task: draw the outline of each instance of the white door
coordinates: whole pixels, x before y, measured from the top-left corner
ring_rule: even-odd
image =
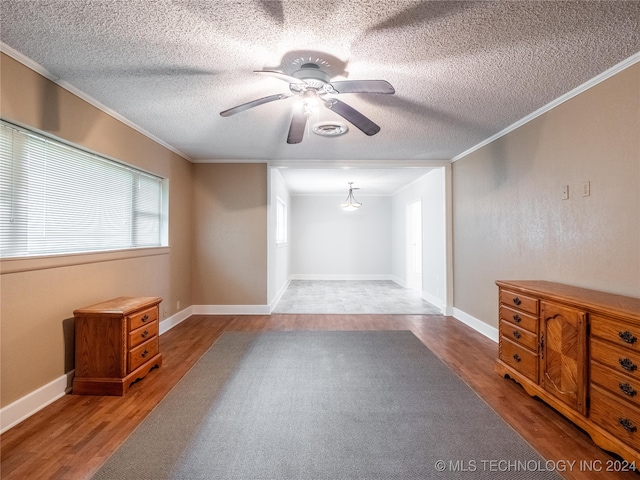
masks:
[[[407,230],[406,235],[407,243],[406,247],[407,259],[407,287],[411,289],[422,290],[422,215],[421,200],[408,204],[406,208],[406,222]]]

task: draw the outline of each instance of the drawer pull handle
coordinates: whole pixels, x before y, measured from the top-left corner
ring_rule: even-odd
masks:
[[[145,349],[141,354],[141,355],[144,359],[148,354],[149,353],[148,350]]]
[[[522,321],[521,317],[518,317],[520,316],[516,314],[514,315],[513,316],[513,320],[518,323]]]
[[[521,358],[517,353],[513,355],[513,359],[517,362],[520,362],[521,360]]]
[[[637,365],[632,362],[629,358],[623,358],[625,359],[620,359],[618,360],[621,367],[626,370],[631,372],[637,370]]]
[[[625,332],[619,332],[618,334],[620,338],[621,339],[625,342],[629,344],[633,344],[633,343],[637,342],[637,337],[632,334],[632,333],[628,331],[623,331]]]
[[[142,322],[146,322],[149,318],[149,316],[145,314],[141,319]]]
[[[619,383],[619,387],[620,389],[625,395],[633,397],[633,396],[637,395],[637,390],[636,390],[628,383]]]
[[[514,304],[519,306],[522,302],[521,301],[518,297],[514,297],[516,298],[513,298],[513,302]]]
[[[515,330],[513,331],[513,335],[516,339],[520,339],[521,337],[521,333],[519,331]]]
[[[632,433],[637,431],[637,427],[633,424],[631,420],[624,418],[619,418],[618,422],[623,428],[629,432],[633,432]]]
[[[146,338],[149,334],[150,333],[146,330],[143,332],[142,332],[141,336],[142,338]]]

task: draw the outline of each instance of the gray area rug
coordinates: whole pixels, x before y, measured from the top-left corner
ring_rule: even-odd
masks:
[[[558,478],[541,457],[476,394],[409,331],[346,332],[295,332],[225,333],[175,387],[95,475],[93,479],[225,479],[385,479],[535,479]]]

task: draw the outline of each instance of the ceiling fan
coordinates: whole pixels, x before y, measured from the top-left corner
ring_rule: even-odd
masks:
[[[271,76],[289,83],[290,94],[276,94],[254,100],[220,112],[221,116],[226,117],[266,103],[297,96],[301,100],[294,105],[292,118],[286,143],[293,144],[300,143],[303,139],[308,117],[316,105],[322,105],[339,115],[369,136],[374,135],[380,131],[380,127],[364,115],[347,104],[331,96],[348,93],[365,93],[392,94],[396,91],[389,82],[382,80],[350,80],[329,82],[330,77],[316,62],[303,63],[291,76],[281,72],[269,70],[254,71],[257,73]]]

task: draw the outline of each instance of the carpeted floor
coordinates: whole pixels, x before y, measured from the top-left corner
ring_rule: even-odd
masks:
[[[98,479],[225,479],[341,479],[538,479],[557,478],[542,458],[481,399],[410,332],[310,332],[225,333],[136,430],[93,478]]]
[[[440,314],[442,310],[421,298],[421,292],[404,288],[391,280],[292,280],[282,297],[274,309],[274,313],[293,313],[302,314],[306,313],[331,314]]]

